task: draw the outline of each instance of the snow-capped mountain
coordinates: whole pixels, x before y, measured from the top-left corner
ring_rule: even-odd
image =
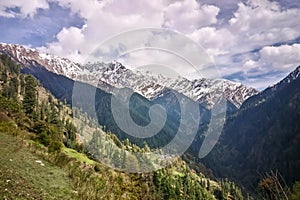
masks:
[[[227,99],[237,107],[238,107],[249,97],[258,93],[255,89],[246,87],[240,83],[237,83],[222,79],[200,79],[190,80],[183,77],[174,78],[168,78],[162,75],[156,75],[149,71],[144,72],[138,71],[133,72],[133,71],[126,68],[120,63],[116,62],[113,62],[108,64],[102,63],[97,63],[86,65],[84,68],[90,70],[90,73],[95,75],[101,82],[105,82],[115,87],[127,87],[132,89],[149,99],[154,99],[163,94],[164,89],[167,88],[173,89],[198,102],[204,103],[210,108],[213,104],[212,98],[217,95],[218,92],[222,91]]]
[[[37,64],[44,67],[48,70],[55,73],[63,75],[74,80],[79,80],[93,85],[110,92],[113,87],[121,88],[126,87],[130,88],[149,99],[154,99],[163,94],[164,90],[168,88],[175,90],[196,101],[205,104],[209,109],[214,105],[212,100],[221,89],[228,100],[238,108],[248,98],[258,93],[255,89],[247,87],[241,84],[221,79],[214,80],[208,79],[202,79],[190,80],[183,77],[173,78],[168,78],[162,75],[156,75],[150,72],[133,71],[127,68],[120,63],[115,61],[110,63],[104,63],[102,62],[84,65],[84,66],[73,62],[67,59],[39,52],[36,50],[17,45],[9,44],[0,44],[0,51],[9,55],[16,61],[26,66],[30,66]]]
[[[27,67],[37,64],[44,67],[48,70],[55,73],[67,76],[67,77],[72,78],[78,73],[75,72],[81,71],[80,65],[69,60],[68,59],[55,56],[44,53],[41,53],[34,49],[24,47],[19,45],[11,44],[0,43],[0,53],[4,53],[9,55],[12,59],[21,64]]]

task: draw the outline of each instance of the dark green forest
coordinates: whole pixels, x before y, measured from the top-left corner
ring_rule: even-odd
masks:
[[[277,191],[275,182],[281,179],[283,185],[292,187],[292,185],[297,183],[300,179],[300,159],[299,155],[300,149],[300,106],[300,78],[294,78],[298,72],[299,74],[300,66],[279,83],[246,100],[240,109],[228,117],[226,124],[219,142],[208,157],[205,158],[204,163],[215,172],[217,176],[231,177],[249,190],[258,192],[262,188],[257,187],[257,183],[272,192]],[[270,199],[276,199],[272,194]],[[281,197],[278,199],[287,199]]]

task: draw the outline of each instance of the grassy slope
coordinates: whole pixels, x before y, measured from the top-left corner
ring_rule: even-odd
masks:
[[[0,199],[138,199],[181,199],[186,197],[184,190],[192,192],[194,197],[200,196],[206,199],[215,199],[212,194],[214,193],[214,189],[210,187],[208,192],[205,188],[207,186],[202,184],[204,180],[208,182],[203,176],[199,177],[194,172],[187,170],[186,163],[179,159],[171,166],[160,171],[155,175],[156,179],[154,180],[153,174],[127,174],[109,169],[100,163],[90,160],[87,156],[72,149],[63,147],[62,152],[58,153],[48,154],[47,148],[41,145],[37,142],[33,142],[37,137],[41,131],[37,131],[29,132],[37,125],[41,123],[35,123],[30,116],[26,116],[20,107],[22,105],[8,99],[0,96],[0,141]],[[45,101],[46,105],[50,107],[49,114],[54,111],[48,103],[50,93],[38,86],[39,98],[39,103]],[[60,117],[71,120],[74,124],[78,125],[87,122],[85,117],[75,123],[70,117],[70,108],[62,106],[64,114],[60,113]],[[49,132],[53,140],[58,134],[51,134],[58,130],[58,125],[47,122],[41,118],[42,123],[49,126],[49,130],[55,129]],[[95,128],[84,129],[84,136],[93,135]],[[7,74],[10,83],[16,74]],[[136,150],[140,150],[136,147],[128,144],[126,148]],[[53,105],[59,110],[59,104]],[[44,166],[37,162],[39,160],[43,162]],[[189,184],[185,185],[186,180],[190,180]],[[45,161],[41,157],[43,157],[52,163]],[[109,141],[114,144],[112,137]],[[58,131],[61,137],[63,132]],[[58,101],[53,97],[54,103]],[[19,137],[13,137],[12,135],[19,135]],[[10,135],[1,132],[10,133]]]
[[[76,151],[76,150],[64,147],[62,151],[68,156],[72,158],[76,158],[79,161],[83,163],[86,163],[92,165],[96,163],[96,162],[90,159],[85,155]]]
[[[4,133],[0,133],[0,199],[73,199],[73,193],[72,186],[65,172],[61,169],[40,158],[24,147],[22,147],[22,142],[17,138]],[[44,166],[37,162],[38,159],[43,162]]]

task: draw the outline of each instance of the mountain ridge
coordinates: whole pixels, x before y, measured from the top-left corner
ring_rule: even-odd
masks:
[[[229,101],[238,108],[239,108],[246,99],[258,93],[255,89],[246,87],[240,83],[236,83],[228,80],[220,79],[213,80],[204,78],[202,79],[189,80],[183,77],[176,79],[172,79],[162,76],[155,76],[151,73],[133,72],[132,70],[128,69],[120,63],[115,61],[110,63],[98,63],[82,65],[73,62],[67,59],[39,52],[37,50],[31,49],[18,45],[0,43],[0,51],[9,55],[14,58],[14,60],[29,67],[34,61],[48,70],[58,74],[63,75],[74,80],[77,80],[85,82],[100,88],[108,92],[112,92],[112,87],[120,88],[121,87],[127,87],[132,89],[136,92],[151,100],[156,98],[163,93],[166,88],[169,88],[179,92],[196,101],[205,105],[209,108],[213,107],[214,103],[212,99],[219,93],[215,91],[221,90],[227,99]]]
[[[299,147],[300,145],[300,106],[300,72],[299,74],[300,67],[298,67],[288,75],[281,81],[258,94],[253,96],[246,100],[238,111],[228,117],[219,142],[212,151],[204,160],[204,164],[210,168],[219,175],[231,177],[250,190],[253,190],[253,184],[258,181],[259,175],[272,170],[277,171],[282,175],[289,185],[300,179],[299,173],[300,167]]]

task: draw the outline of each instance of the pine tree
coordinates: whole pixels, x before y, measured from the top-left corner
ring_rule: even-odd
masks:
[[[15,99],[16,101],[18,94],[18,85],[19,87],[18,79],[16,77],[12,77],[9,84],[9,98]]]
[[[26,76],[25,81],[25,91],[23,103],[23,106],[25,113],[32,117],[33,116],[37,106],[37,90],[36,92],[37,81],[33,76],[29,75],[30,76]]]

